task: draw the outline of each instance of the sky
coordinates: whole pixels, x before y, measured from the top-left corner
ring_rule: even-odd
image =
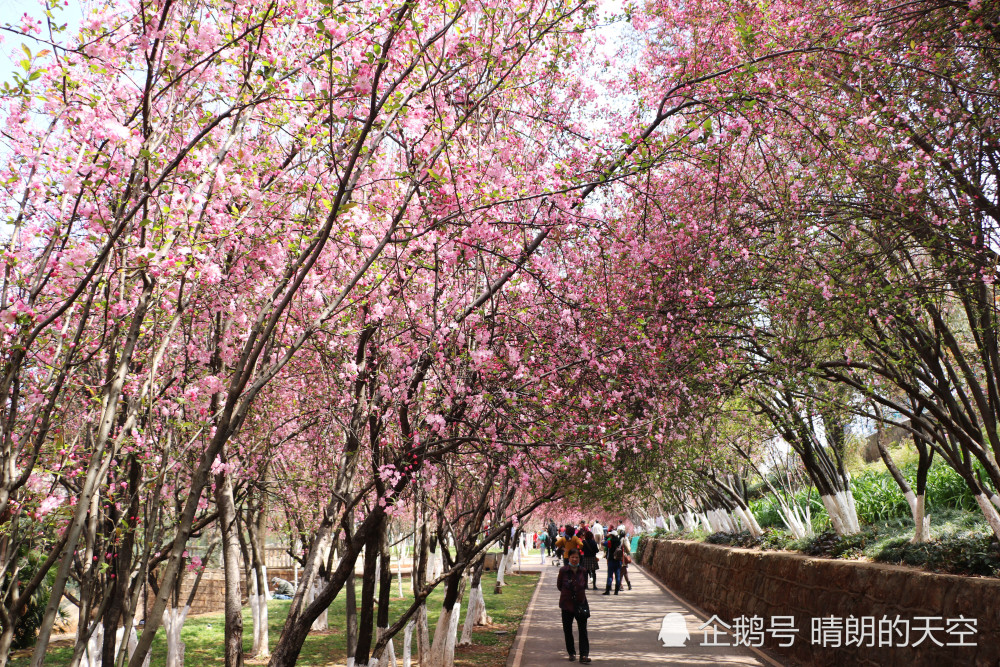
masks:
[[[44,46],[35,40],[27,39],[4,30],[0,34],[0,81],[12,82],[14,69],[21,69],[17,63],[24,57],[20,44],[25,43],[33,52],[40,51]],[[0,26],[12,25],[17,26],[20,22],[22,16],[26,13],[35,18],[41,18],[43,14],[43,6],[41,0],[0,0]],[[69,5],[58,13],[60,21],[70,23],[70,30],[78,26],[81,13],[80,4],[77,0],[70,0]]]

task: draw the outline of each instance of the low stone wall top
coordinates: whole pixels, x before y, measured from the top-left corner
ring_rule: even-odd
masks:
[[[1000,579],[936,574],[886,564],[814,558],[783,552],[766,552],[684,541],[647,539],[643,538],[639,550],[639,562],[676,593],[730,625],[740,616],[763,618],[763,648],[806,666],[840,665],[905,666],[1000,665]],[[772,617],[794,617],[794,638],[791,647],[778,648],[778,644],[789,641],[772,632]],[[962,618],[975,620],[975,634],[969,632],[970,623],[950,620]],[[745,635],[749,641],[760,640],[760,635]],[[701,633],[688,641],[702,643]]]

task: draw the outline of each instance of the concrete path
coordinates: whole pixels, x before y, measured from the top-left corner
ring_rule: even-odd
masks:
[[[698,629],[708,618],[677,597],[633,563],[629,569],[633,590],[624,590],[618,595],[602,596],[606,570],[602,559],[598,579],[599,590],[587,590],[592,613],[587,625],[593,665],[619,667],[643,665],[759,665],[780,667],[781,663],[755,649],[720,646],[701,646],[704,630]],[[558,592],[555,585],[558,567],[546,566],[517,634],[507,662],[507,667],[549,667],[560,664],[568,664],[558,606]],[[671,612],[678,612],[684,616],[690,638],[684,647],[666,649],[657,639],[664,616]]]

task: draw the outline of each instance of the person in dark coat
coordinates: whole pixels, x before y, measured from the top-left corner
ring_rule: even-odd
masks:
[[[587,572],[593,583],[593,588],[597,590],[596,578],[599,567],[598,560],[599,546],[592,532],[588,529],[583,535],[583,543],[581,565]]]
[[[614,594],[618,595],[621,590],[621,566],[623,554],[621,537],[615,532],[610,532],[605,542],[605,552],[608,570],[606,589],[603,595],[610,595],[613,581],[615,584],[615,589]]]
[[[547,532],[549,537],[548,541],[549,555],[553,555],[555,548],[555,544],[558,537],[558,529],[555,523],[551,518],[549,521],[547,528]]]
[[[580,658],[580,663],[590,663],[589,650],[589,640],[587,632],[587,619],[579,616],[576,612],[582,606],[590,607],[585,594],[588,586],[588,573],[580,564],[581,555],[578,549],[572,548],[568,550],[569,564],[562,567],[558,573],[557,582],[557,587],[560,592],[559,605],[562,616],[562,622],[567,650],[570,661],[574,661],[576,657],[573,633],[573,621],[576,620],[579,632]]]

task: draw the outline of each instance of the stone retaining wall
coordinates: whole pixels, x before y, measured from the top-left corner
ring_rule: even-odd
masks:
[[[207,568],[203,575],[189,613],[191,615],[215,612],[221,612],[225,610],[225,585],[224,570],[220,568]],[[195,573],[187,572],[182,581],[179,599],[182,605],[186,602],[196,577]],[[156,596],[147,585],[146,598],[147,613],[151,610]],[[241,576],[240,588],[241,592],[241,599],[246,599],[246,580]]]
[[[795,663],[811,667],[828,665],[919,666],[971,665],[995,667],[1000,664],[1000,580],[929,573],[892,565],[816,558],[781,552],[766,552],[683,541],[642,538],[637,561],[680,596],[731,625],[740,616],[763,618],[766,630],[773,616],[794,616],[797,632],[791,648],[777,648],[778,638],[765,632],[763,648]],[[851,617],[874,617],[874,647],[845,646],[847,620]],[[895,622],[896,617],[909,622],[909,645],[903,648],[901,638],[895,636],[892,647],[879,646],[879,621],[885,617]],[[948,619],[962,617],[977,619],[977,633],[964,638],[946,629],[966,626],[948,623]],[[831,618],[825,645],[813,645],[812,618]],[[937,646],[927,635],[943,643],[975,642],[977,646]],[[688,641],[700,644],[704,639],[700,632]],[[943,628],[925,633],[924,626]],[[719,641],[733,641],[732,635]],[[919,646],[911,645],[923,636]],[[833,646],[839,636],[841,646]]]

